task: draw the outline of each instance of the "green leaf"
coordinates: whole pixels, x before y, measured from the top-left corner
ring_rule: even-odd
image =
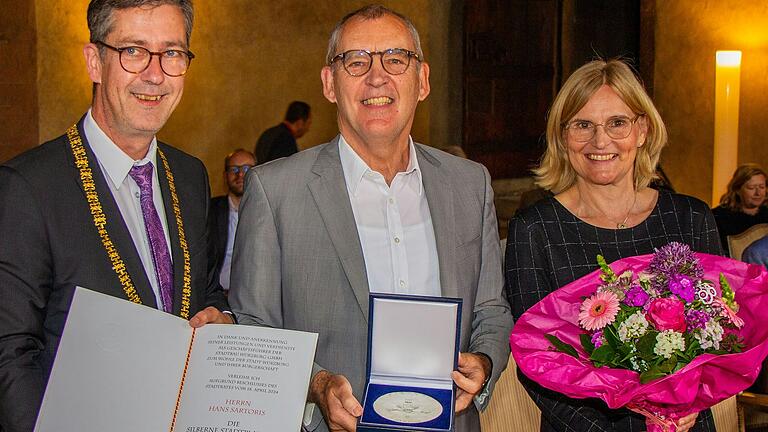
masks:
[[[582,346],[587,353],[587,354],[591,355],[594,350],[595,350],[595,346],[592,342],[591,340],[591,336],[588,334],[582,333],[580,336],[580,341]]]
[[[578,359],[579,357],[578,353],[575,348],[573,348],[570,344],[566,343],[561,340],[556,336],[550,334],[546,334],[545,337],[553,344],[554,348],[558,351],[572,356]]]
[[[649,362],[652,361],[655,356],[654,350],[656,343],[656,338],[659,332],[653,331],[649,331],[639,339],[636,345],[636,348],[639,356],[643,359]]]
[[[608,344],[604,344],[593,351],[590,357],[590,359],[601,364],[609,364],[613,361],[615,356],[615,352],[613,348]]]
[[[620,339],[613,325],[609,325],[603,329],[603,333],[604,337],[613,350],[616,350],[623,344]]]
[[[641,384],[645,384],[651,381],[664,376],[668,374],[663,372],[656,366],[651,366],[648,370],[640,374],[640,380]]]
[[[659,364],[658,367],[659,371],[663,372],[666,374],[672,373],[675,369],[678,363],[677,355],[673,354],[669,359],[666,359]]]

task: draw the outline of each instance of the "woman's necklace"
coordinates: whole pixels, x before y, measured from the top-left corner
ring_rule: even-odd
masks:
[[[604,217],[612,223],[616,223],[616,229],[624,229],[628,228],[627,222],[636,203],[637,197],[637,191],[634,191],[634,194],[632,203],[628,209],[624,218],[621,222],[617,222],[611,218],[601,209],[597,206],[594,206]]]

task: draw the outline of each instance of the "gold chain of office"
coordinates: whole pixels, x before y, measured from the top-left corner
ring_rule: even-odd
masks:
[[[73,125],[67,131],[69,142],[86,196],[94,223],[115,272],[128,299],[133,302],[138,304],[142,303],[124,263],[109,235],[106,228],[107,222],[106,216],[103,211],[83,144],[77,126]],[[184,261],[183,270],[183,283],[180,316],[185,319],[189,319],[191,293],[190,256],[183,226],[180,209],[173,176],[164,153],[158,147],[157,152],[164,166],[170,190],[173,209],[178,230],[178,235]]]

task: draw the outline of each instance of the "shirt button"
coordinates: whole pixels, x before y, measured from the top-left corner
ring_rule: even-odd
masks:
[[[389,198],[388,201],[390,204],[394,204],[394,200],[393,198]]]
[[[400,280],[399,283],[400,287],[405,287],[406,285],[404,281],[402,280]]]
[[[136,191],[135,196],[137,199],[140,198],[140,192],[137,192]]]
[[[399,237],[394,237],[394,242],[397,244],[399,244],[400,240]]]

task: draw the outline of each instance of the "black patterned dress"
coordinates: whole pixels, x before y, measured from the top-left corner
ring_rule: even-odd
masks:
[[[672,241],[688,244],[694,251],[722,255],[721,247],[713,215],[706,204],[695,198],[660,190],[656,206],[646,220],[634,227],[626,229],[606,229],[593,226],[579,219],[553,198],[540,201],[510,220],[505,263],[505,272],[508,297],[515,321],[528,309],[553,291],[597,269],[596,256],[602,254],[609,263],[622,258],[650,253]],[[603,401],[596,399],[575,400],[542,387],[521,374],[517,375],[542,413],[541,431],[593,432],[602,431],[642,431],[646,429],[644,417],[624,409],[609,410]],[[692,431],[716,432],[711,412],[707,410],[700,414]]]

